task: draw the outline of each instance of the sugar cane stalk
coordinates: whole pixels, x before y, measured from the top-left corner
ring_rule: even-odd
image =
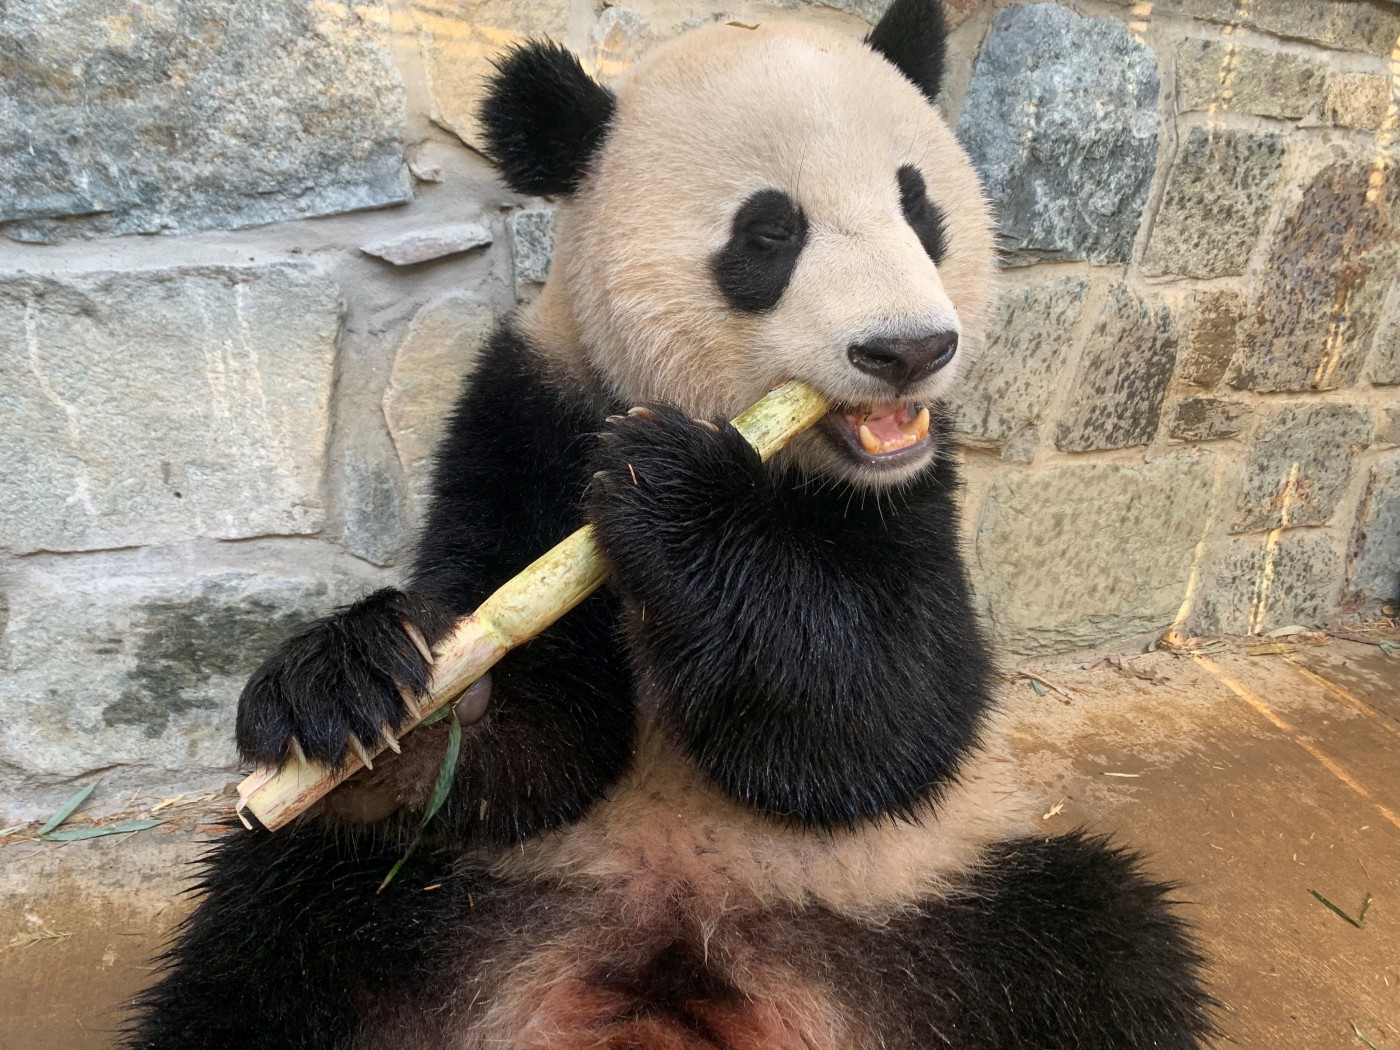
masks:
[[[401,736],[463,693],[509,651],[536,636],[587,597],[607,579],[607,568],[588,525],[566,538],[493,593],[476,611],[465,617],[435,647],[427,694],[409,709],[416,712],[396,730]],[[275,830],[305,810],[366,764],[356,753],[335,770],[293,755],[282,768],[260,767],[240,783],[238,813],[246,825],[245,809],[269,830]],[[765,461],[823,415],[830,406],[824,397],[803,383],[784,383],[732,421]],[[388,744],[383,742],[369,757],[379,754]]]

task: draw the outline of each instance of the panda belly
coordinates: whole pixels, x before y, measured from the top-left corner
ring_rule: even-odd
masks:
[[[976,759],[939,809],[939,817],[917,824],[893,821],[854,832],[816,832],[787,827],[731,800],[703,781],[658,732],[643,730],[632,772],[584,821],[488,858],[477,858],[491,882],[462,920],[468,932],[448,982],[450,1002],[429,1013],[434,1033],[416,1046],[438,1050],[621,1048],[829,1050],[880,1045],[881,1041],[836,993],[850,955],[850,924],[876,929],[894,914],[955,884],[987,844],[1019,828],[1020,802],[1004,788],[1003,767],[995,758]],[[424,1022],[416,1016],[388,1019],[360,1044],[369,1048]]]

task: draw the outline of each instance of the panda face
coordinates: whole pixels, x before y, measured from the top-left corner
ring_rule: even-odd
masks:
[[[782,380],[802,379],[826,393],[837,406],[824,422],[792,445],[786,455],[810,472],[875,486],[905,480],[932,461],[928,406],[951,394],[990,297],[995,262],[989,213],[974,171],[944,121],[920,90],[868,45],[811,26],[774,24],[756,28],[712,25],[656,49],[619,83],[606,137],[559,213],[555,265],[544,307],[566,305],[584,355],[624,401],[671,401],[696,416],[732,416]]]

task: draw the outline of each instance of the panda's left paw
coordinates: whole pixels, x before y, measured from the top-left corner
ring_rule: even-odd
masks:
[[[764,468],[757,452],[729,422],[693,419],[671,405],[653,404],[634,408],[625,415],[610,417],[598,440],[592,459],[594,474],[587,496],[587,511],[603,549],[628,585],[628,577],[672,567],[678,554],[698,543],[726,534],[729,521],[765,488]]]

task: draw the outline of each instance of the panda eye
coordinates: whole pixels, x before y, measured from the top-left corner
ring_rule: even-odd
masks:
[[[789,226],[771,223],[763,223],[750,227],[746,232],[747,240],[756,248],[767,250],[777,249],[787,246],[796,235],[796,231]]]

